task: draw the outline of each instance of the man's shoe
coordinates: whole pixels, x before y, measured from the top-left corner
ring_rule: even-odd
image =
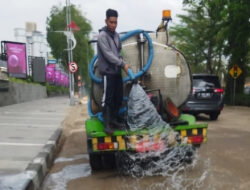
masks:
[[[108,126],[109,127],[105,126],[104,128],[104,132],[109,135],[112,135],[114,133],[112,129]]]

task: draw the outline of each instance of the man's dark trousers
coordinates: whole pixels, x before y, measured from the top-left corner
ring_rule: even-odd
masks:
[[[118,117],[118,113],[119,109],[122,104],[123,94],[123,82],[121,74],[119,75],[112,75],[106,74],[108,75],[103,75],[103,85],[104,89],[102,101],[102,107],[104,111],[109,111],[110,113],[111,120]]]

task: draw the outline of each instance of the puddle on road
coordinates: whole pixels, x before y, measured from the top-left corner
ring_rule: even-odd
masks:
[[[91,169],[89,164],[87,163],[66,166],[59,172],[51,174],[48,177],[45,181],[43,187],[44,190],[67,190],[67,183],[72,180],[81,178],[84,179],[81,184],[85,184],[85,180],[89,180],[94,179],[97,186],[100,187],[107,184],[113,183],[119,185],[119,190],[198,190],[202,189],[211,190],[215,190],[212,184],[207,183],[207,179],[211,177],[210,166],[210,160],[208,159],[204,160],[196,156],[192,164],[186,165],[182,165],[182,164],[174,166],[171,162],[166,163],[169,157],[158,161],[154,163],[155,165],[151,167],[147,168],[142,168],[144,169],[141,176],[135,175],[132,172],[129,176],[119,175],[116,171],[112,171],[112,175],[108,172],[104,171],[99,173],[91,174]],[[88,158],[89,155],[83,154],[81,155],[77,155],[71,158],[64,158],[62,157],[57,159],[57,163],[60,162],[69,162],[76,159],[81,158]],[[138,165],[134,167],[134,171],[137,170],[142,171]],[[90,189],[87,184],[85,187],[86,190]],[[112,186],[110,190],[118,188]],[[105,181],[103,182],[104,177]],[[88,177],[89,179],[85,178]]]
[[[78,154],[80,155],[76,155],[70,158],[66,157],[60,157],[55,160],[54,163],[67,162],[68,162],[80,159],[87,159],[88,161],[89,157],[87,154]]]
[[[91,173],[91,169],[89,164],[87,163],[83,163],[85,164],[71,165],[67,166],[62,169],[63,170],[57,173],[50,174],[44,184],[45,189],[52,190],[65,190],[67,186],[67,183],[71,180],[89,176]]]
[[[87,163],[82,163],[84,164],[70,165],[66,166],[59,172],[50,174],[45,181],[43,185],[44,188],[42,189],[49,190],[65,190],[68,182],[71,180],[89,176],[91,173],[91,169],[89,164]],[[89,158],[90,157],[86,154],[80,154],[72,157],[61,157],[57,158],[54,162],[55,164],[65,162],[69,162],[81,159],[85,159],[88,160]]]

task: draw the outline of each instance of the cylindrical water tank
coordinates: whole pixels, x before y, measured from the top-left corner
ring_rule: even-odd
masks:
[[[159,32],[157,33],[151,33],[149,34],[152,39],[153,43],[154,51],[154,56],[152,64],[148,71],[141,79],[141,85],[145,87],[145,89],[159,89],[164,103],[167,98],[169,98],[172,100],[177,107],[181,106],[186,100],[190,92],[192,83],[191,80],[191,75],[189,66],[181,52],[170,46],[166,44],[166,32]],[[141,59],[140,48],[137,35],[126,40],[122,43],[124,58],[125,62],[129,64],[134,73],[138,72],[141,68]],[[103,91],[100,84],[93,83],[92,88],[92,97],[96,104],[100,107],[102,95]],[[147,61],[148,55],[148,48],[147,41],[145,41],[143,47],[144,61],[143,65],[145,65]],[[94,72],[96,76],[101,77],[96,66]],[[127,93],[125,87],[125,95]]]
[[[170,46],[166,45],[166,32],[159,32],[157,33],[151,33],[149,34],[152,39],[154,48],[154,56],[152,64],[142,81],[142,85],[146,87],[146,89],[160,89],[164,102],[166,98],[170,98],[174,102],[177,107],[183,104],[187,98],[190,92],[191,88],[191,75],[189,66],[181,52]],[[138,49],[138,44],[134,42],[137,42],[139,37],[135,36],[123,42],[124,58],[125,62],[129,63],[131,67],[134,72],[138,72],[140,69],[140,55]],[[144,47],[144,54],[145,66],[148,56],[148,46],[146,41]]]

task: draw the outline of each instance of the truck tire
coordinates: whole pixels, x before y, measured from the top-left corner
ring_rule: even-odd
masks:
[[[117,152],[115,156],[116,156],[116,165],[117,169],[120,174],[125,175],[139,177],[143,175],[143,170],[139,162],[136,160],[131,159],[131,158],[128,152],[126,152],[120,151],[122,152]]]
[[[210,120],[217,120],[220,113],[218,112],[213,112],[209,114],[210,116]]]
[[[127,175],[129,174],[130,165],[128,155],[124,152],[117,152],[115,156],[116,156],[116,166],[117,170],[120,174]]]
[[[91,153],[89,155],[89,161],[92,171],[97,171],[103,169],[102,160],[102,156],[101,154]]]
[[[105,153],[107,154],[103,154],[102,157],[102,165],[104,169],[114,169],[116,166],[115,157],[114,153]]]

